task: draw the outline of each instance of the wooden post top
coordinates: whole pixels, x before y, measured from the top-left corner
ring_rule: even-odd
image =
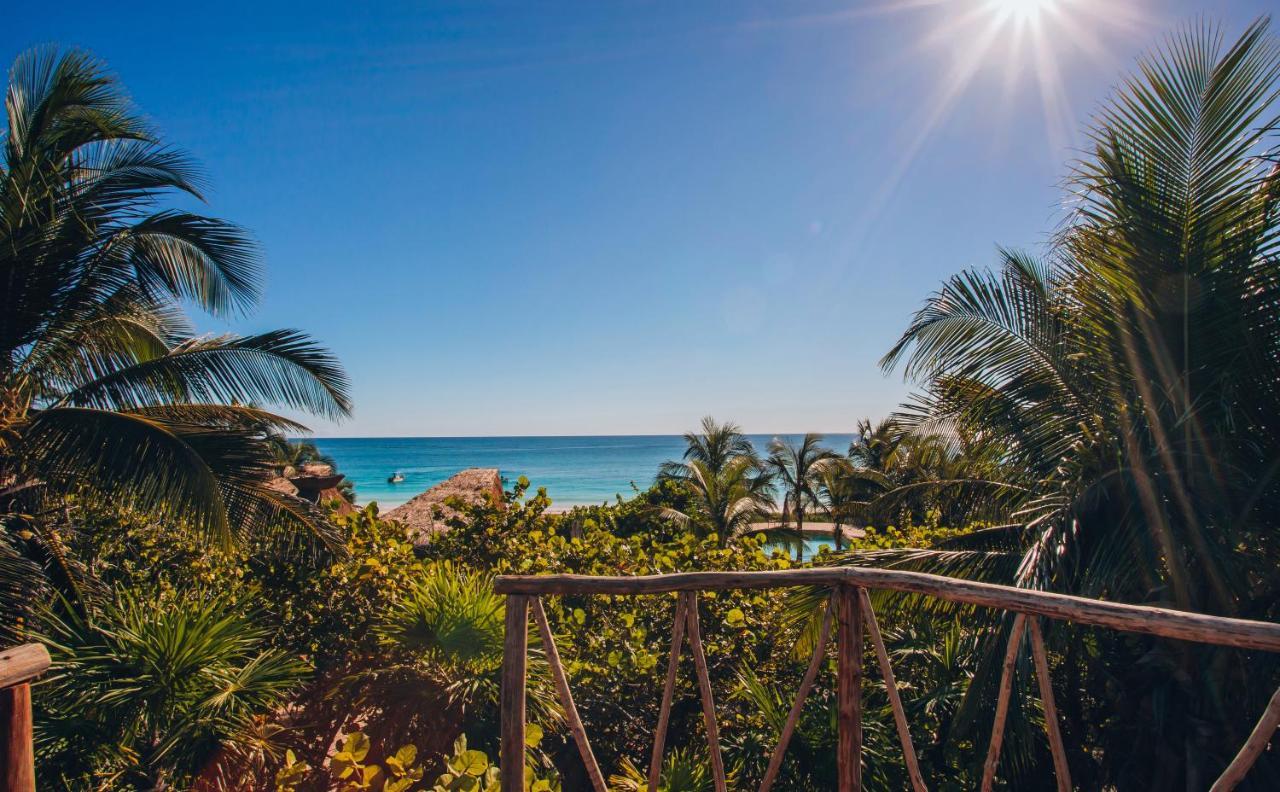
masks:
[[[50,666],[51,660],[47,650],[43,645],[32,643],[0,650],[0,689],[11,687],[29,681],[45,672]]]

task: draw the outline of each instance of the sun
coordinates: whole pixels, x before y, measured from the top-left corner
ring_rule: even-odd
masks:
[[[1058,0],[988,0],[987,4],[991,12],[1001,18],[1015,20],[1019,22],[1030,23],[1037,22],[1042,14],[1053,11]]]

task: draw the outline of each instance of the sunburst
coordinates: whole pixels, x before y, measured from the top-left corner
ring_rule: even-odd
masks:
[[[1064,63],[1084,60],[1093,65],[1120,65],[1106,42],[1112,36],[1136,30],[1151,22],[1136,0],[894,0],[875,9],[878,15],[911,15],[923,24],[916,52],[943,51],[950,59],[934,81],[932,91],[922,98],[917,115],[908,119],[896,158],[853,233],[852,243],[858,245],[926,145],[979,80],[997,79],[1002,84],[1006,114],[1015,93],[1031,89],[1039,96],[1047,154],[1060,157],[1080,125],[1068,102],[1063,79]],[[993,135],[997,137],[1004,122],[1001,111],[992,115]]]

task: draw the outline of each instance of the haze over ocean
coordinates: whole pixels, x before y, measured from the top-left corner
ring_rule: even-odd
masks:
[[[680,458],[686,446],[680,435],[640,435],[636,436],[458,437],[315,438],[315,443],[322,452],[333,457],[339,471],[355,484],[357,502],[363,505],[375,500],[383,510],[399,504],[468,467],[498,467],[509,489],[521,474],[529,478],[532,489],[545,486],[555,506],[595,504],[633,495],[632,483],[642,491],[652,484],[662,461]],[[757,434],[748,436],[762,455],[774,437],[786,440],[800,438],[795,434]],[[825,445],[843,454],[855,435],[849,434],[825,434]],[[393,485],[386,480],[397,471],[405,481]]]

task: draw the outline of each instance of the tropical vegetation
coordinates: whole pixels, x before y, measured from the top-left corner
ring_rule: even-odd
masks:
[[[498,573],[655,574],[693,570],[785,570],[808,562],[911,569],[1126,602],[1277,622],[1280,425],[1280,160],[1276,145],[1280,47],[1263,19],[1231,43],[1205,23],[1185,28],[1142,63],[1090,126],[1090,147],[1070,170],[1066,217],[1041,255],[1001,250],[995,268],[961,271],[929,296],[882,363],[915,383],[916,395],[891,417],[862,421],[849,449],[829,449],[817,433],[757,449],[736,425],[707,418],[648,488],[607,504],[552,514],[549,495],[520,478],[499,498],[457,504],[447,530],[423,538],[368,507],[327,513],[270,485],[314,462],[333,465],[276,408],[338,418],[351,410],[347,381],[334,358],[297,330],[245,336],[196,336],[186,309],[231,316],[252,306],[261,272],[248,234],[228,222],[167,207],[175,194],[200,197],[202,184],[189,160],[158,140],[102,65],[83,53],[42,49],[20,56],[10,75],[0,201],[0,594],[4,644],[37,639],[49,647],[55,666],[34,690],[41,789],[358,790],[494,789],[498,751],[498,691],[505,606],[491,584]],[[1081,789],[1206,788],[1242,743],[1280,680],[1280,659],[1256,653],[1056,624],[1044,631],[1069,766]],[[977,787],[1009,625],[999,613],[880,593],[875,601],[924,772],[934,790]],[[597,758],[617,789],[642,789],[675,605],[674,597],[546,597],[546,614]],[[727,766],[737,788],[758,786],[815,642],[825,591],[704,594],[698,605]],[[529,789],[589,788],[534,630],[530,637]],[[820,668],[775,790],[833,788],[836,682],[831,662]],[[1000,779],[1008,789],[1056,788],[1028,658],[1019,655]],[[692,673],[679,674],[660,789],[677,792],[709,788],[704,729]],[[865,781],[870,789],[908,789],[883,681],[864,679]],[[786,543],[817,521],[834,524],[834,550],[806,559]],[[1257,790],[1280,787],[1280,759],[1268,751],[1247,781]]]

